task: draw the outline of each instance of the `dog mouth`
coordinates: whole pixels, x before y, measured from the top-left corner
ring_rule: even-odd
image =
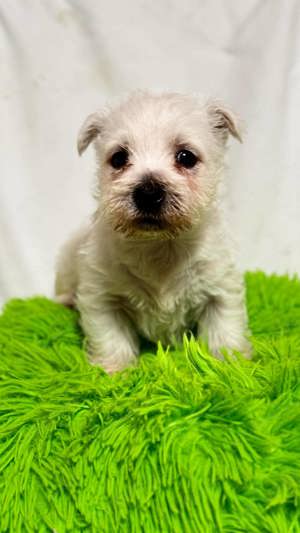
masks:
[[[183,231],[187,230],[191,225],[190,221],[180,217],[177,220],[171,221],[166,217],[161,215],[157,216],[146,214],[144,215],[137,215],[126,221],[124,220],[119,223],[114,225],[114,230],[122,233],[128,238],[139,239],[162,240],[175,238]]]
[[[146,216],[141,216],[136,219],[135,223],[136,227],[145,230],[152,230],[150,231],[157,230],[163,230],[164,226],[163,221],[159,218],[148,215],[144,215]]]

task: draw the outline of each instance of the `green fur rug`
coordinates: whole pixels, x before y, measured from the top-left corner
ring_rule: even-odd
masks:
[[[300,532],[300,283],[299,279],[254,273],[246,275],[249,316],[255,354],[252,361],[239,360],[221,362],[211,357],[203,345],[185,340],[184,349],[165,352],[159,347],[158,353],[144,353],[138,367],[109,377],[101,369],[90,366],[85,357],[83,338],[78,326],[76,313],[44,298],[13,300],[7,304],[0,320],[0,532],[82,532],[109,533],[228,532],[287,533]]]

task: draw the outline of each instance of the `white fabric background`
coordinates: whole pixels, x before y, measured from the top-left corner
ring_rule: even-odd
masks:
[[[90,192],[93,175],[93,150],[88,151],[80,160],[75,149],[77,131],[85,117],[109,99],[133,88],[149,88],[204,92],[223,98],[247,123],[247,134],[243,145],[232,142],[229,158],[231,170],[227,175],[229,221],[239,246],[240,268],[293,273],[300,270],[300,236],[299,225],[300,187],[300,103],[300,0],[161,0],[73,0],[0,0],[0,156],[1,172],[0,207],[0,300],[39,293],[51,295],[55,254],[65,238],[93,208]]]

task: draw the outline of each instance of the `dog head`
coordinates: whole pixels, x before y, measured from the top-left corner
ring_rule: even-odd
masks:
[[[222,173],[225,148],[229,134],[241,140],[237,122],[233,114],[217,101],[209,101],[196,97],[173,93],[153,94],[146,92],[138,92],[133,94],[116,108],[94,113],[87,118],[79,132],[78,145],[80,155],[93,140],[98,164],[99,213],[112,225],[114,230],[135,238],[165,239],[175,237],[181,232],[201,223],[206,211],[212,206],[217,194],[217,187]]]

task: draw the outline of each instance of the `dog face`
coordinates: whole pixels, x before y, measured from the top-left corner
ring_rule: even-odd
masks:
[[[142,92],[138,92],[114,109],[90,115],[81,128],[78,140],[78,150],[80,155],[93,139],[95,147],[98,165],[99,191],[99,211],[116,231],[133,238],[162,239],[176,237],[179,233],[200,223],[205,213],[216,197],[217,187],[223,167],[223,157],[227,138],[230,133],[240,140],[240,136],[235,119],[232,114],[217,102],[207,101],[194,97],[172,93],[157,95]]]

